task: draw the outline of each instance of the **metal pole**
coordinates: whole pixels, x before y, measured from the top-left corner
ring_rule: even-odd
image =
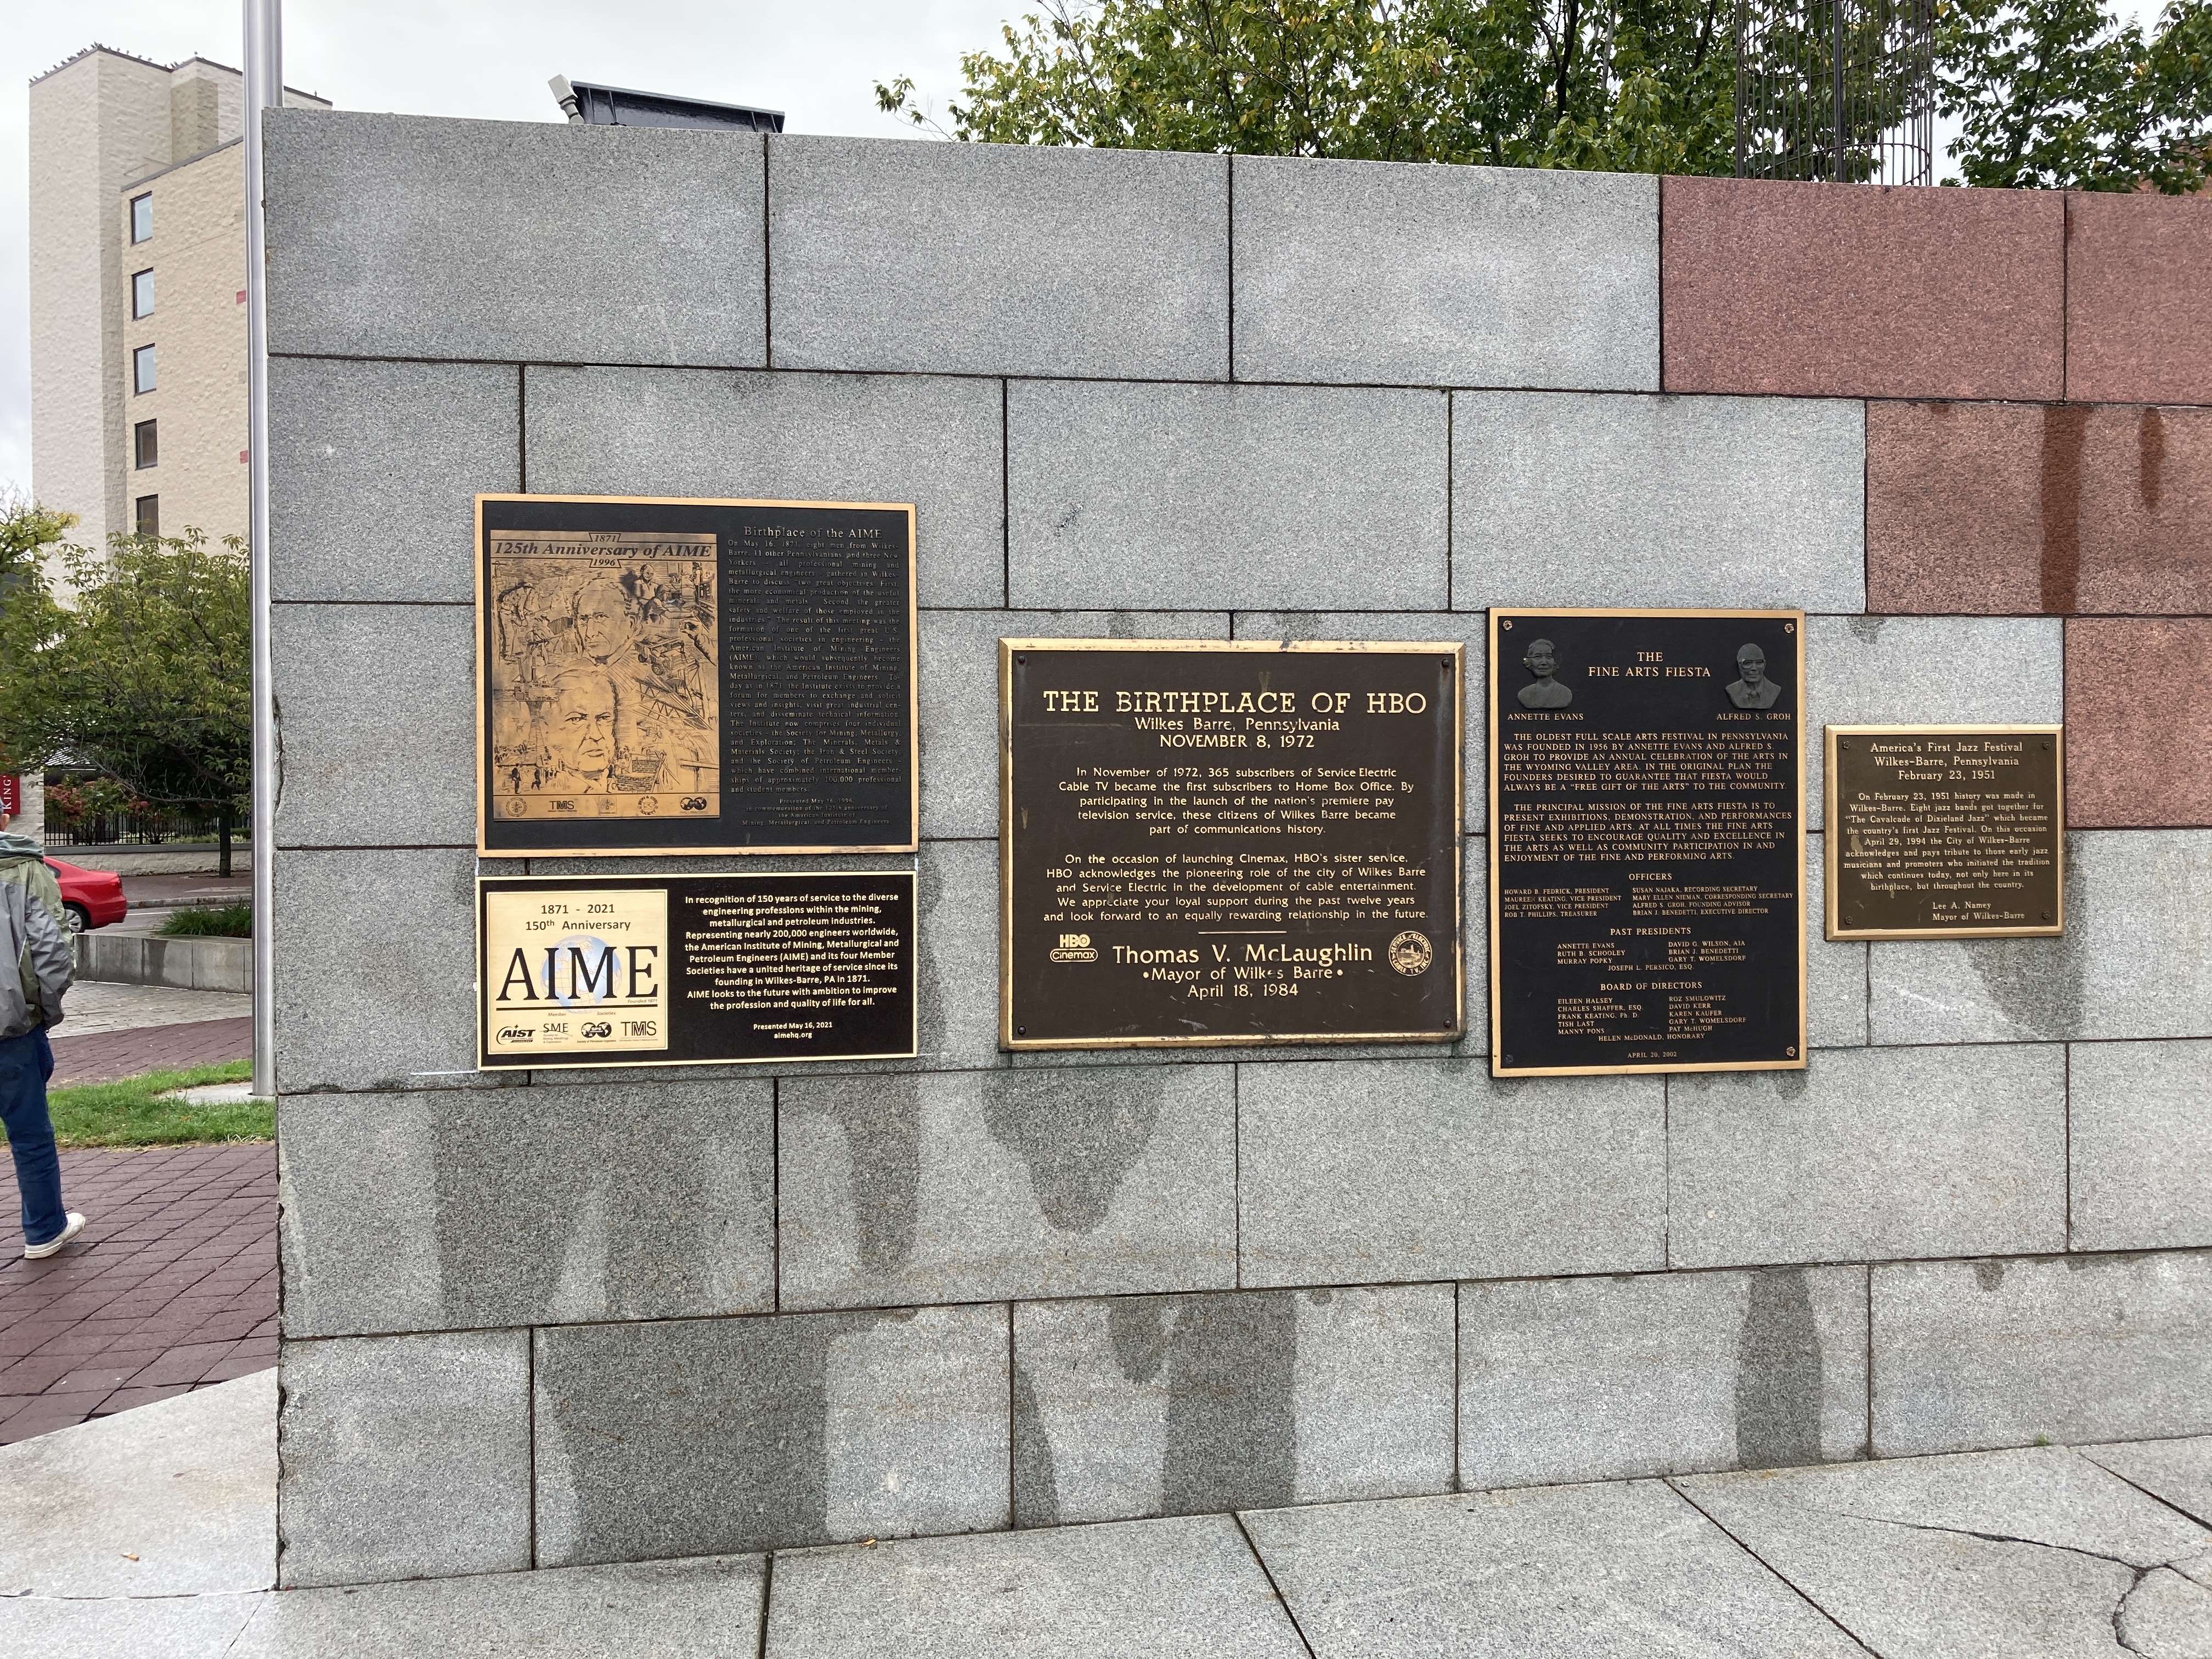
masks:
[[[263,111],[282,103],[281,0],[243,0],[245,84],[243,120],[247,297],[247,364],[252,684],[252,1091],[257,1097],[273,1097],[276,1089],[273,1014],[274,818],[277,787],[277,757],[270,631],[270,532],[265,226],[264,222]]]

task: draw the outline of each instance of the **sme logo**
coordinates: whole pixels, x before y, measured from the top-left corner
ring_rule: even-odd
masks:
[[[1059,945],[1049,952],[1049,960],[1057,963],[1066,963],[1095,962],[1099,953],[1091,946],[1091,937],[1086,933],[1060,933],[1059,937]]]

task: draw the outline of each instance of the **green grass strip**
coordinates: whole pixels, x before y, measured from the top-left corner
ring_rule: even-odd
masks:
[[[270,1139],[274,1134],[274,1104],[258,1100],[212,1106],[156,1098],[167,1091],[211,1084],[246,1080],[251,1077],[251,1062],[235,1061],[180,1070],[158,1072],[125,1079],[57,1089],[49,1094],[49,1108],[58,1144],[65,1147],[121,1147]]]

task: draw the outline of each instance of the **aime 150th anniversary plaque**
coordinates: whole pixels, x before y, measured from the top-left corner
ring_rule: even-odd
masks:
[[[1826,731],[1826,932],[1828,939],[2047,936],[2063,933],[2063,728],[2056,725],[1827,726]]]
[[[1495,1075],[1796,1068],[1805,1065],[1802,613],[1793,611],[1495,610],[1490,624],[1490,805],[1492,1069]]]
[[[1015,1049],[1312,1042],[1449,1041],[1463,1030],[1458,861],[1464,653],[1460,645],[1001,640],[1002,1045]]]
[[[908,851],[916,847],[918,803],[914,514],[911,505],[483,495],[477,497],[479,851],[487,856],[669,851],[738,853]]]
[[[910,871],[793,874],[478,878],[479,1066],[484,1070],[912,1057],[915,1051],[915,874]]]

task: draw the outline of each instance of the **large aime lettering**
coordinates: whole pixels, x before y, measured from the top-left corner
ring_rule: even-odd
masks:
[[[544,946],[543,992],[521,946],[514,947],[496,1000],[503,1005],[515,1000],[572,1002],[616,997],[617,970],[626,950],[628,984],[621,994],[629,999],[652,999],[659,994],[653,978],[661,949],[657,945],[634,945],[620,948],[611,943],[594,939],[586,942],[599,946],[599,956],[588,959],[585,943]],[[565,993],[559,988],[562,958],[567,958],[568,988]],[[513,994],[519,985],[521,994],[520,1000]]]

